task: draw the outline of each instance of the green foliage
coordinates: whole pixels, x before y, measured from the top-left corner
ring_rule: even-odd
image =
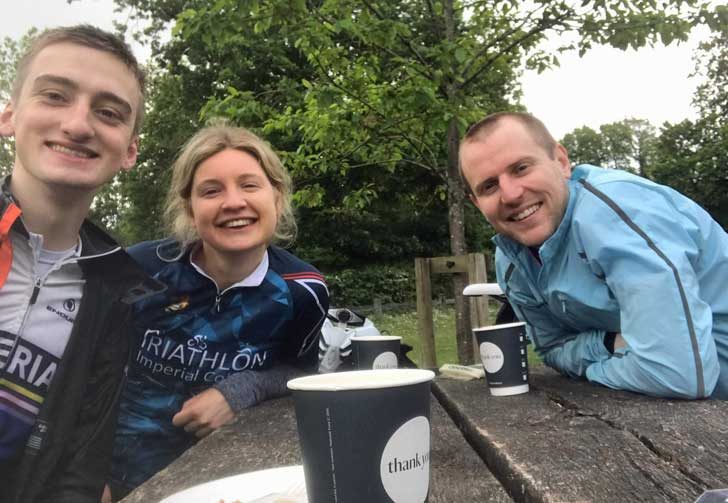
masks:
[[[371,305],[376,297],[383,303],[409,303],[415,301],[415,282],[413,265],[396,267],[388,266],[372,266],[355,269],[346,269],[333,273],[325,274],[330,293],[331,305],[337,307],[365,306]]]
[[[519,69],[524,61],[529,67],[543,69],[558,64],[558,54],[566,50],[586,51],[594,44],[602,43],[624,48],[685,39],[692,25],[717,23],[716,10],[693,0],[605,2],[598,0],[523,3],[513,0],[503,2],[346,0],[215,0],[116,0],[121,7],[132,7],[133,15],[151,22],[151,29],[138,35],[154,43],[156,68],[155,93],[142,146],[140,165],[121,181],[121,231],[130,241],[160,233],[158,218],[169,167],[181,140],[209,117],[222,115],[263,134],[282,155],[295,183],[294,201],[302,224],[298,246],[306,257],[315,257],[322,267],[338,268],[376,262],[410,260],[415,254],[434,255],[465,253],[470,246],[483,247],[490,232],[478,216],[464,210],[464,194],[457,173],[457,144],[465,126],[488,112],[517,107]],[[539,50],[539,44],[549,33],[576,33],[578,41],[548,52]],[[163,26],[172,26],[171,38],[165,42],[159,35]]]
[[[0,44],[0,106],[4,106],[10,99],[14,80],[17,61],[27,48],[31,39],[37,32],[36,28],[31,28],[26,34],[17,41],[9,38],[5,37]],[[10,138],[0,137],[0,177],[10,173],[14,162],[14,139]]]
[[[724,228],[728,228],[728,175],[725,169],[728,162],[728,124],[724,117],[722,123],[716,124],[712,116],[705,119],[700,119],[694,123],[688,120],[675,125],[666,124],[662,129],[657,148],[657,159],[652,174],[655,181],[668,185],[693,199],[711,214]]]
[[[630,118],[617,122],[601,125],[598,132],[586,126],[578,128],[564,136],[561,142],[567,149],[572,164],[590,164],[610,168],[632,170],[646,177],[653,162],[656,138],[655,128],[646,120]]]
[[[330,273],[325,273],[326,281],[329,287],[331,302],[331,306],[340,307],[372,306],[376,298],[383,304],[413,304],[416,300],[416,289],[414,267],[412,262],[393,266],[370,265],[352,269],[344,269]],[[452,298],[452,275],[434,275],[432,279],[432,296],[434,300]]]

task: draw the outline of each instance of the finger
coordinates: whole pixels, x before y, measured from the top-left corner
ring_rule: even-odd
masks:
[[[193,420],[184,425],[184,431],[188,433],[194,433],[203,427],[203,426],[200,422]]]
[[[195,432],[195,436],[198,438],[203,438],[207,436],[214,431],[214,429],[210,427],[202,427]]]
[[[172,420],[172,424],[179,427],[184,425],[189,420],[185,417],[187,416],[181,412],[179,412],[173,416]]]

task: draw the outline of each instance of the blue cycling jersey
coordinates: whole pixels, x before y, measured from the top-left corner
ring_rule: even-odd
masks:
[[[328,292],[322,275],[314,268],[283,249],[271,246],[260,266],[246,279],[220,291],[212,279],[190,260],[190,248],[180,255],[177,243],[163,241],[137,244],[128,251],[154,278],[167,285],[167,291],[138,303],[133,324],[137,347],[132,351],[127,384],[122,399],[114,456],[113,478],[130,487],[136,486],[165,466],[195,442],[195,437],[172,424],[172,419],[184,402],[195,394],[212,386],[223,386],[231,375],[252,371],[267,371],[281,364],[307,368],[314,372],[316,367],[318,335],[328,307]],[[245,393],[264,398],[268,393],[245,388]],[[286,385],[274,379],[266,385],[277,387]]]

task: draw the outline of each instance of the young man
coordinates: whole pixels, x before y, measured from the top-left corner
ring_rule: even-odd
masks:
[[[108,471],[118,402],[129,345],[123,330],[134,294],[140,292],[146,276],[113,240],[85,219],[95,193],[119,171],[131,169],[137,157],[137,134],[143,111],[144,75],[128,46],[115,36],[87,25],[47,30],[36,39],[19,64],[11,99],[0,115],[0,134],[15,137],[15,159],[10,176],[3,180],[0,198],[0,481],[2,502],[98,502]]]
[[[487,117],[470,128],[460,147],[461,172],[470,192],[470,198],[495,229],[497,279],[519,318],[527,323],[529,335],[546,363],[566,375],[583,377],[606,386],[658,396],[689,398],[728,398],[728,296],[725,289],[728,278],[728,235],[701,207],[678,192],[621,170],[606,170],[587,165],[571,168],[566,150],[554,140],[540,121],[524,113],[498,113]]]

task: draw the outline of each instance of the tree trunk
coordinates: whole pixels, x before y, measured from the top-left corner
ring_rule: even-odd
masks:
[[[448,126],[447,141],[447,157],[448,216],[451,252],[454,256],[466,254],[464,207],[465,194],[458,168],[459,159],[458,152],[460,138],[457,117],[452,117]],[[456,336],[459,362],[465,364],[473,363],[473,348],[470,323],[470,314],[469,305],[462,293],[467,281],[465,274],[455,274],[453,278],[453,291],[455,302]],[[449,41],[455,41],[455,16],[453,6],[453,0],[446,0],[444,4],[445,28],[445,38]],[[447,87],[448,101],[451,105],[451,110],[456,110],[456,86],[454,82],[450,82]]]
[[[458,154],[459,134],[457,124],[457,120],[452,118],[448,130],[448,210],[451,252],[454,255],[465,255],[467,251],[465,240],[465,227],[464,214],[465,194],[459,174],[458,167]],[[467,283],[466,274],[455,274],[453,278],[453,284],[455,304],[456,333],[459,362],[465,364],[473,363],[473,347],[471,333],[469,304],[462,293]]]

